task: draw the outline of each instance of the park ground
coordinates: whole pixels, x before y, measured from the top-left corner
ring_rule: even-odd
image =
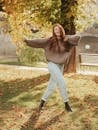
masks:
[[[90,76],[71,73],[69,74],[64,74],[65,79],[67,86],[67,90],[70,101],[70,105],[72,106],[73,112],[68,112],[64,110],[64,105],[57,88],[48,100],[45,105],[45,106],[41,112],[38,112],[38,106],[42,95],[45,90],[46,87],[49,79],[49,75],[48,71],[40,69],[27,69],[21,68],[21,69],[13,67],[0,66],[0,130],[98,130],[98,84],[95,79],[95,76]]]

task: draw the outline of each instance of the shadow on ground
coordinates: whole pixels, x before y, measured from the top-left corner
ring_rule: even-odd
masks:
[[[4,126],[5,121],[4,120],[8,121],[10,118],[9,129],[11,129],[12,130],[18,128],[18,130],[67,130],[97,130],[98,118],[98,98],[97,93],[91,93],[91,95],[87,93],[84,93],[83,98],[79,98],[76,94],[73,96],[69,97],[70,103],[72,107],[73,111],[72,113],[69,113],[65,111],[63,102],[61,102],[59,97],[57,93],[54,94],[54,98],[53,99],[53,95],[48,102],[46,104],[42,112],[38,112],[37,103],[40,99],[42,94],[49,79],[49,74],[46,74],[35,78],[22,80],[23,79],[19,79],[11,81],[6,82],[4,81],[0,81],[0,103],[1,110],[2,110],[0,114],[2,114],[3,111],[4,118],[3,115],[0,119],[0,122],[2,126],[3,129],[6,126],[7,129],[7,125],[5,125]],[[13,104],[14,104],[20,108],[18,105],[22,105],[21,110],[16,113],[15,108],[12,112],[10,108],[12,108]],[[15,123],[12,117],[10,117],[14,115],[16,123],[16,125],[11,128],[11,126]],[[29,104],[35,103],[35,106],[31,106],[31,108],[29,108]],[[20,119],[18,115],[18,114],[22,114],[20,112],[24,115]],[[24,103],[28,104],[24,111]],[[80,87],[79,92],[83,89],[85,88]],[[84,89],[90,90],[89,86]],[[71,92],[72,94],[74,88],[73,88]],[[96,92],[95,88],[92,90]]]
[[[0,104],[1,102],[0,107],[2,109],[9,109],[13,103],[12,102],[8,102],[11,100],[19,97],[21,100],[20,101],[21,104],[21,101],[29,101],[33,99],[37,100],[41,100],[38,98],[41,96],[41,92],[44,87],[44,85],[40,87],[38,86],[43,84],[46,83],[49,79],[49,74],[45,74],[35,78],[22,80],[23,79],[18,79],[11,81],[6,82],[4,81],[0,81]],[[20,94],[20,97],[19,96]]]
[[[45,121],[42,119],[39,123],[39,119],[41,115],[44,115],[44,111],[42,112],[38,112],[38,108],[34,108],[36,109],[33,109],[33,113],[32,114],[28,120],[27,122],[26,122],[22,125],[20,130],[45,130],[50,126],[53,124],[57,123],[55,122],[60,122],[60,118],[58,118],[64,115],[64,111],[60,112],[56,114],[54,114],[56,115],[46,121]],[[47,114],[46,117],[44,118],[47,118]]]
[[[74,124],[73,129],[76,128],[80,129],[81,130],[92,130],[97,129],[93,127],[93,118],[97,116],[98,114],[98,110],[95,108],[98,108],[98,104],[97,102],[98,96],[92,95],[87,95],[87,97],[86,95],[82,101],[76,97],[71,97],[71,104],[73,109],[74,109],[72,113],[69,113],[64,110],[58,110],[58,113],[57,111],[58,107],[56,106],[55,105],[55,109],[51,114],[51,118],[48,119],[48,115],[44,112],[46,111],[50,112],[49,111],[46,105],[46,109],[48,110],[43,110],[42,112],[38,112],[38,108],[33,109],[32,114],[28,120],[23,124],[22,125],[20,130],[44,130],[53,129],[53,124],[55,129],[59,130],[59,126],[61,130],[62,130],[66,128],[66,130],[70,130],[72,126],[70,125]],[[54,104],[55,104],[54,102],[52,106],[51,104],[51,111],[53,106],[54,109]],[[92,111],[92,115],[90,117],[90,111]],[[45,117],[48,120],[44,120]],[[43,119],[42,117],[43,115]],[[80,121],[80,125],[79,123]],[[56,127],[55,125],[56,123]],[[59,103],[58,104],[59,106]],[[40,121],[42,122],[39,122]]]

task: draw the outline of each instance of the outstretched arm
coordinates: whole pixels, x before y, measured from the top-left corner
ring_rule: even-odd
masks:
[[[78,45],[78,44],[80,40],[80,36],[76,35],[70,35],[68,38],[69,45],[70,44],[75,46]]]
[[[44,48],[46,46],[49,39],[50,38],[41,38],[39,39],[35,39],[29,40],[25,39],[23,40],[26,44],[27,45],[31,47],[38,48]]]

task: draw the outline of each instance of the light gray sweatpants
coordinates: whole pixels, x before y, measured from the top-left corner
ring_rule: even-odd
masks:
[[[62,64],[56,64],[52,62],[48,62],[48,67],[50,74],[50,79],[48,83],[48,85],[43,96],[42,95],[42,100],[46,101],[48,97],[52,94],[53,91],[57,84],[57,88],[58,87],[62,98],[64,102],[67,102],[68,100],[68,98],[66,90],[66,85],[65,80],[63,76],[63,74],[64,64],[60,65]]]

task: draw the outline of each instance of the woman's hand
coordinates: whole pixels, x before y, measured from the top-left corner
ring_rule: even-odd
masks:
[[[27,42],[25,41],[28,39],[24,38],[22,40],[23,42]]]
[[[27,45],[27,40],[28,42],[27,38],[24,37],[22,40],[25,45]]]

